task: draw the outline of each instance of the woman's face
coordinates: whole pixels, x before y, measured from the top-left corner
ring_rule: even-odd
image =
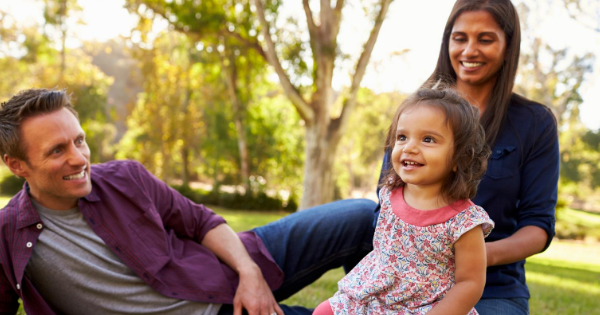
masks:
[[[468,11],[459,15],[454,24],[450,35],[449,44],[449,55],[452,66],[457,76],[457,87],[468,86],[474,87],[494,85],[496,79],[499,71],[504,61],[506,46],[506,37],[504,32],[496,22],[490,13],[486,11]]]

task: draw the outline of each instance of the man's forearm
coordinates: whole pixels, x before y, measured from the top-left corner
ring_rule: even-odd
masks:
[[[241,241],[236,233],[226,224],[220,224],[207,233],[201,243],[204,246],[214,253],[217,257],[239,274],[252,267],[256,264],[249,255],[244,245]]]

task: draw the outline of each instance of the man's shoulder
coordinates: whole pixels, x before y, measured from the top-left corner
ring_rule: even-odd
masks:
[[[137,173],[141,170],[145,170],[144,166],[140,163],[136,161],[132,160],[115,160],[99,164],[95,164],[91,165],[92,178],[105,177],[109,177],[113,178],[117,177],[130,176]]]
[[[97,164],[91,166],[91,177],[94,187],[101,190],[110,188],[122,190],[123,189],[129,189],[143,185],[152,178],[150,174],[141,163],[133,160],[116,160],[113,161]]]
[[[19,210],[22,206],[23,201],[22,199],[25,192],[24,190],[20,190],[15,196],[13,196],[10,200],[0,211],[0,225],[10,224],[16,222],[19,214]]]

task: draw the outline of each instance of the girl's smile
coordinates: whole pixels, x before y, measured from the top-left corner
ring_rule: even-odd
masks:
[[[398,121],[395,145],[392,152],[393,168],[406,185],[416,185],[422,188],[440,189],[442,185],[452,170],[450,163],[454,148],[453,134],[446,122],[446,117],[443,111],[432,107],[426,103],[422,103],[402,113]]]

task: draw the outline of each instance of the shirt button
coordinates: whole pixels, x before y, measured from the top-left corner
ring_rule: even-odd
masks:
[[[32,247],[32,243],[31,242],[27,242],[26,245],[29,249],[30,248]]]
[[[20,284],[16,284],[17,291],[18,290],[20,290]]]
[[[43,226],[40,222],[39,224],[36,225],[36,228],[39,230],[41,230]]]

